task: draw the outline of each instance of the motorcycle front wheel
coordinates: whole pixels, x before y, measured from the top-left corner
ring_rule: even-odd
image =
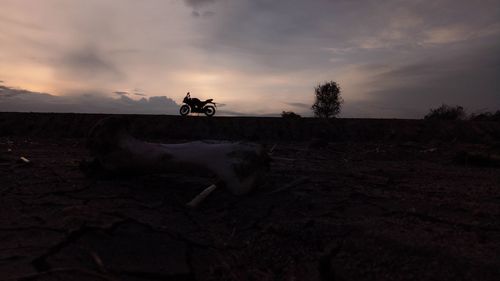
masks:
[[[209,117],[213,116],[215,113],[215,107],[213,106],[207,106],[203,108],[204,114]]]
[[[191,110],[189,106],[187,105],[183,105],[181,106],[179,111],[181,116],[185,116],[189,114]]]

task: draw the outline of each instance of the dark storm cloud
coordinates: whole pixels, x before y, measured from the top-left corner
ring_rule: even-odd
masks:
[[[106,97],[101,93],[89,93],[71,96],[56,96],[44,93],[34,92],[22,89],[11,88],[6,86],[0,86],[0,111],[40,112],[73,112],[96,113],[125,113],[148,114],[176,114],[178,110],[179,106],[175,101],[165,96],[158,96],[136,100],[129,98],[125,92],[118,92],[119,98]]]

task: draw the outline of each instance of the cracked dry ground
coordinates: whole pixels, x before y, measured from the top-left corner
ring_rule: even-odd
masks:
[[[481,145],[393,143],[331,143],[322,149],[312,149],[306,143],[277,144],[267,185],[247,196],[236,197],[223,190],[217,190],[196,210],[187,209],[184,204],[212,182],[211,178],[178,174],[169,174],[122,178],[94,179],[85,177],[78,165],[87,155],[83,140],[1,138],[0,143],[0,280],[500,280],[500,168],[476,167],[456,164],[452,159],[459,149],[490,149]],[[28,164],[18,160],[21,155],[32,161]]]

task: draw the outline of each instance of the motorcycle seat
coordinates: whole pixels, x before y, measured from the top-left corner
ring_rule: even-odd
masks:
[[[212,102],[214,100],[212,99],[209,99],[205,100],[205,103]]]

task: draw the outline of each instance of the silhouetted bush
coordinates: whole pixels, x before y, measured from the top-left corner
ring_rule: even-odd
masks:
[[[488,112],[486,112],[478,114],[470,114],[472,115],[468,118],[471,120],[476,121],[500,121],[500,110],[499,110],[494,113]]]
[[[463,107],[461,106],[456,106],[454,107],[444,104],[439,107],[434,109],[431,109],[429,113],[423,118],[426,120],[462,120],[466,118],[466,113]]]
[[[500,110],[498,110],[492,115],[492,119],[490,120],[495,121],[500,121]]]
[[[337,82],[331,81],[324,84],[319,84],[315,89],[315,102],[312,107],[313,112],[316,117],[324,118],[328,118],[337,116],[340,112],[343,101],[340,94],[340,88]]]
[[[284,111],[281,113],[281,117],[285,118],[289,118],[293,119],[297,118],[301,118],[301,115],[295,113],[291,111]]]

